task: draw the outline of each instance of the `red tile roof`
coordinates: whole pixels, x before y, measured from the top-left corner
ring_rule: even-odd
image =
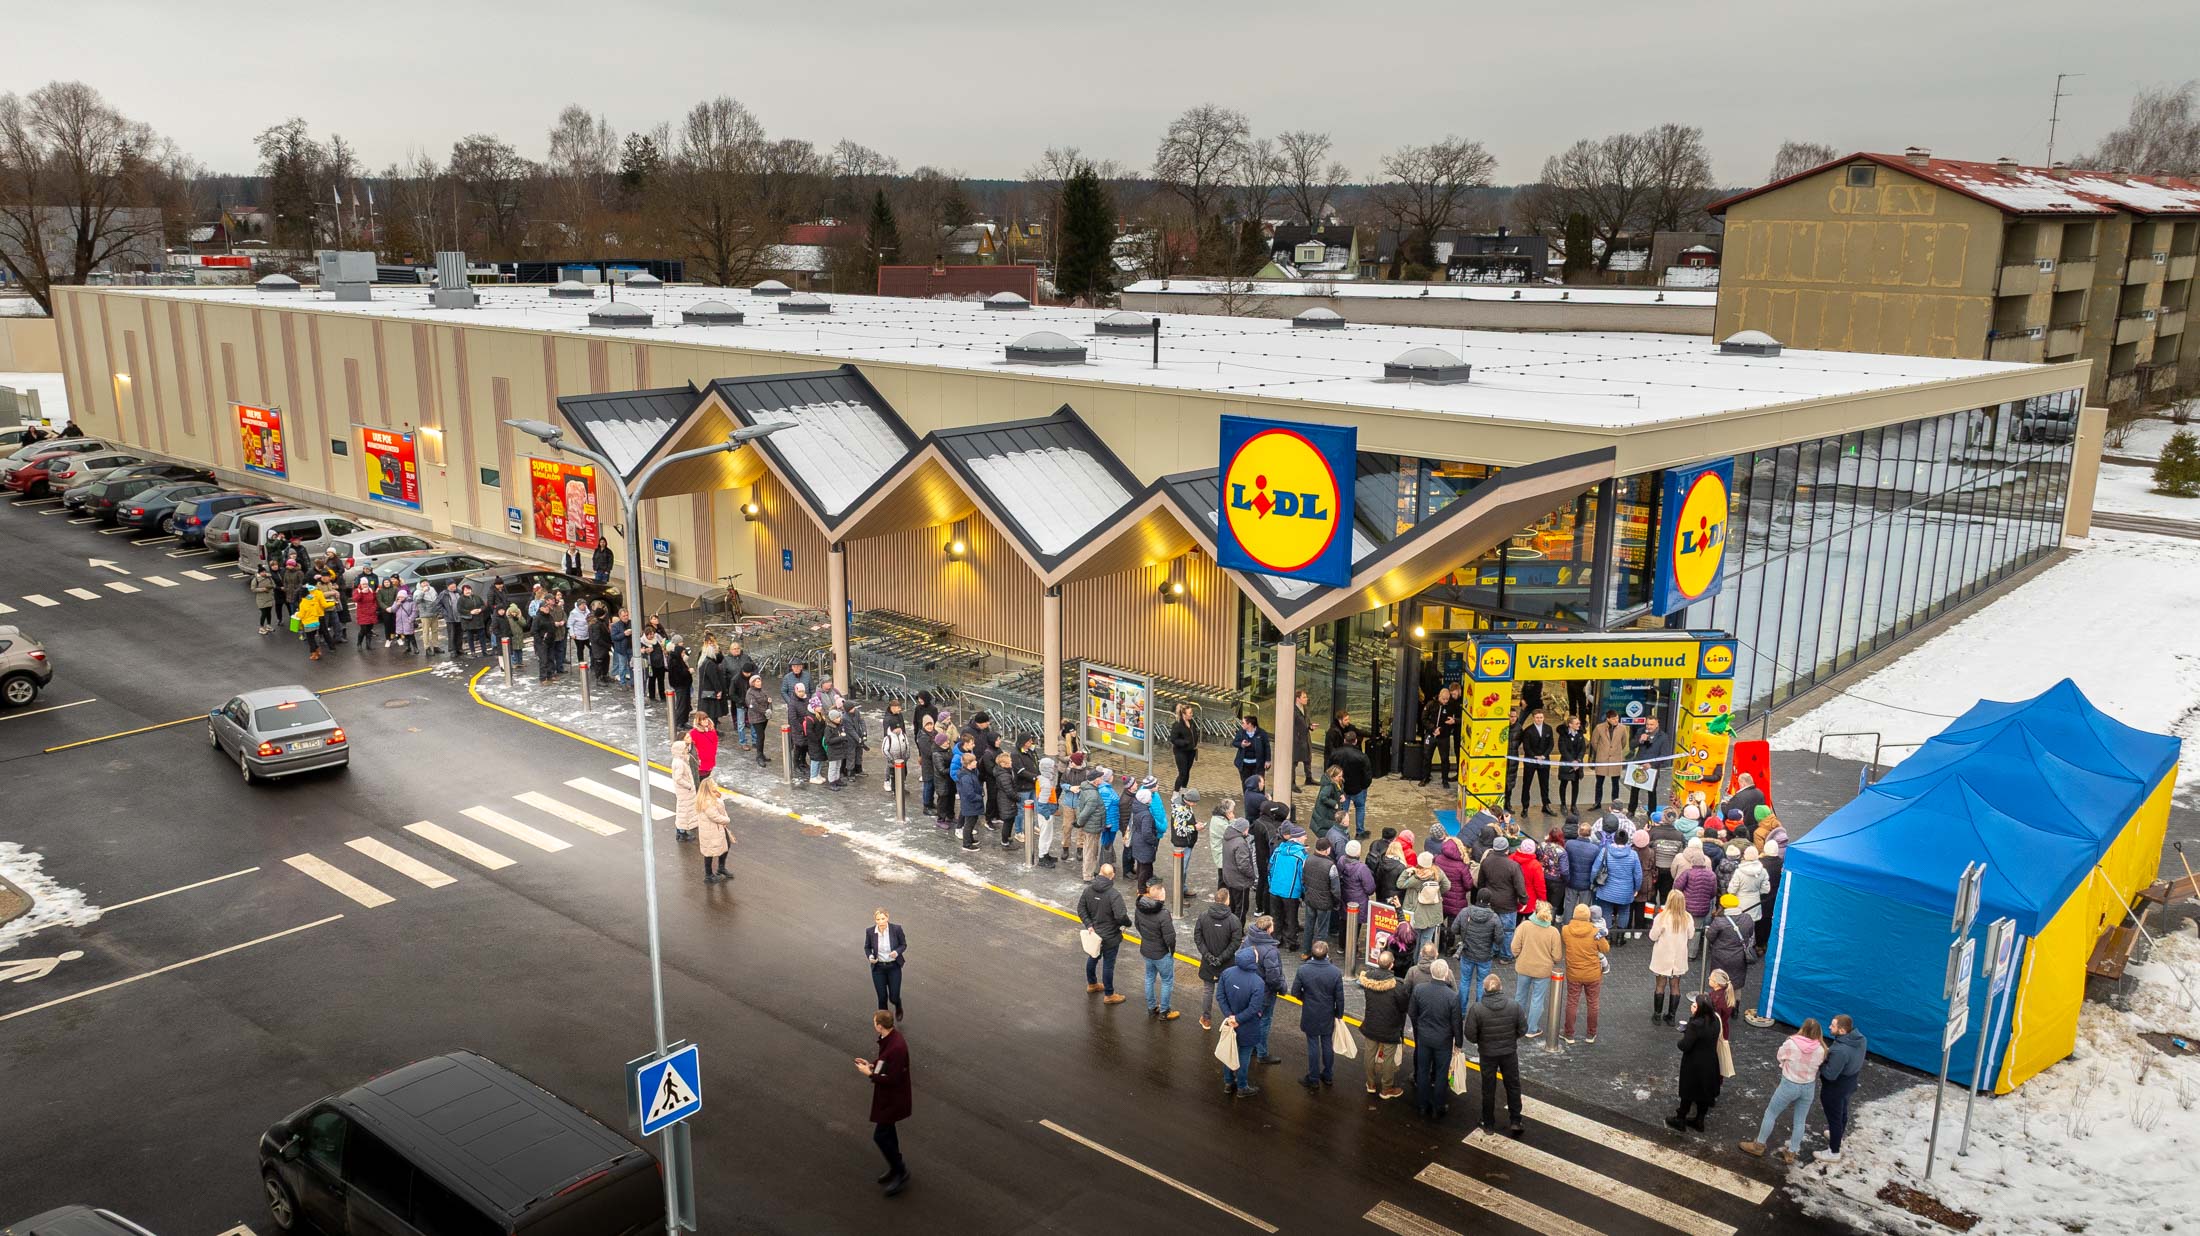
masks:
[[[781,243],[792,245],[828,245],[860,236],[861,229],[854,224],[842,223],[806,223],[787,226]]]
[[[884,265],[879,268],[877,292],[883,296],[929,297],[951,296],[956,297],[987,296],[1004,291],[1016,293],[1035,303],[1038,299],[1037,268],[1029,265],[959,265],[938,267],[921,265]]]
[[[1859,152],[1710,204],[1712,214],[1771,190],[1840,165],[1863,159],[1931,182],[2011,214],[2097,216],[2123,211],[2143,215],[2200,216],[2200,183],[2174,176],[2136,175],[2085,169],[2058,169],[1934,158],[1915,164],[1903,155]]]

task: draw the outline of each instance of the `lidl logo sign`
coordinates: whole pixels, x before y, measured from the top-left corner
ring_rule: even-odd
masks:
[[[1352,496],[1349,480],[1356,475],[1356,430],[1224,416],[1222,426],[1217,558],[1222,567],[1342,587],[1350,583]]]
[[[1729,532],[1732,459],[1713,464],[1666,471],[1661,495],[1662,509],[1659,560],[1653,607],[1658,614],[1669,614],[1717,592],[1722,582],[1724,554]]]
[[[1702,648],[1700,678],[1721,678],[1732,676],[1735,660],[1734,646],[1728,642],[1705,643]]]
[[[1485,681],[1506,681],[1510,676],[1513,664],[1511,649],[1507,644],[1482,645],[1477,651],[1476,678]]]

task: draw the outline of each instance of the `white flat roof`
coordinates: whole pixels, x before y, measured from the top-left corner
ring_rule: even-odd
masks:
[[[1691,288],[1663,288],[1568,286],[1534,283],[1441,283],[1250,280],[1242,283],[1237,293],[1242,297],[1360,298],[1458,300],[1544,304],[1637,305],[1713,308],[1717,292]],[[1162,295],[1210,295],[1219,289],[1216,281],[1197,279],[1140,280],[1122,289],[1128,293]]]
[[[1657,334],[1491,332],[1420,326],[1354,325],[1335,330],[1295,329],[1289,320],[1164,314],[1157,369],[1151,337],[1095,336],[1091,324],[1109,310],[1042,308],[1000,313],[973,302],[830,294],[831,314],[780,314],[781,299],[750,296],[745,290],[693,287],[621,292],[619,298],[654,310],[658,324],[648,328],[590,328],[585,317],[595,302],[552,300],[542,288],[482,287],[477,309],[433,309],[426,288],[375,287],[372,302],[337,302],[323,293],[264,295],[251,289],[99,288],[97,292],[563,333],[581,336],[748,349],[826,363],[881,362],[1027,376],[1051,381],[1184,390],[1454,416],[1490,422],[1619,429],[1681,422],[1750,409],[1923,386],[1944,381],[2021,372],[2033,366],[1925,357],[1791,350],[1773,358],[1722,355],[1709,338]],[[1440,346],[1472,366],[1471,382],[1441,386],[1384,381],[1383,363],[1416,346]],[[1004,346],[1040,328],[1056,330],[1086,344],[1088,363],[1064,366],[1008,364]],[[705,298],[725,301],[748,313],[743,325],[679,325],[680,310]]]

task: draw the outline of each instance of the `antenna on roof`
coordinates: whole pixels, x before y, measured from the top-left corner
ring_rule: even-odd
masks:
[[[2062,88],[2065,79],[2086,75],[2082,73],[2063,73],[2057,75],[2051,110],[2050,124],[2045,163],[2052,165],[2054,161],[2054,151],[2057,128],[2059,124],[2059,103],[2066,95]]]

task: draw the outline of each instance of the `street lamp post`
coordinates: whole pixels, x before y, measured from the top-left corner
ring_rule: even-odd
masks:
[[[626,582],[628,599],[638,613],[644,606],[637,502],[657,472],[668,465],[735,450],[785,426],[786,422],[737,428],[723,443],[674,453],[656,461],[628,486],[617,467],[600,454],[570,442],[560,427],[540,420],[507,419],[505,425],[536,438],[553,449],[588,460],[599,468],[616,493],[625,523],[627,547]],[[651,815],[651,766],[647,753],[646,674],[634,674],[635,756],[639,786],[638,811],[641,835],[654,1039],[657,1054],[663,1056],[670,1048],[666,1025],[659,908],[654,850],[655,827]],[[678,1233],[679,1166],[673,1152],[673,1130],[665,1130],[661,1162],[665,1167],[666,1232]],[[629,622],[629,664],[640,662],[639,623]]]

